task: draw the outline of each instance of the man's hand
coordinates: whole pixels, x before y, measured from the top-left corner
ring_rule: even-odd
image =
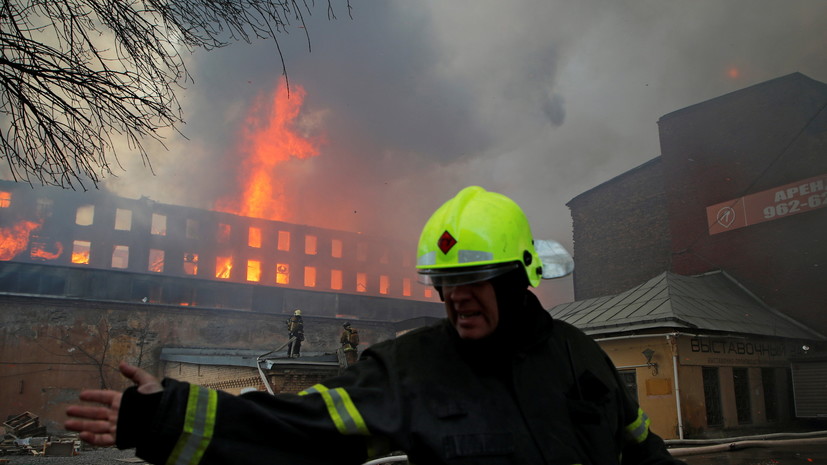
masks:
[[[73,405],[68,407],[66,412],[69,417],[73,417],[66,421],[64,426],[68,430],[77,431],[81,440],[97,446],[110,446],[115,444],[119,409],[122,396],[121,392],[109,390],[86,390],[81,392],[80,397],[81,401],[101,404],[97,406],[81,405]],[[140,368],[121,362],[119,368],[122,374],[133,381],[138,387],[138,392],[145,394],[152,394],[163,390],[159,380]]]

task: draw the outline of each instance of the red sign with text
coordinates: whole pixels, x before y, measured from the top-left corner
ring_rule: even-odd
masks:
[[[822,208],[827,207],[827,174],[824,174],[735,199],[707,207],[708,230],[710,235],[716,234],[752,225]]]

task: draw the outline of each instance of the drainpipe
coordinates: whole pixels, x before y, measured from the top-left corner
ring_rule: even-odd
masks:
[[[676,407],[679,439],[684,440],[684,427],[682,421],[682,409],[679,383],[678,366],[679,359],[675,345],[676,343],[676,335],[672,334],[667,334],[666,337],[667,341],[672,349],[673,355],[673,372],[675,389]]]

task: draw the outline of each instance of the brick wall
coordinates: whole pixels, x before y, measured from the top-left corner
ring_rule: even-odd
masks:
[[[668,265],[669,251],[668,220],[661,158],[656,158],[576,197],[567,204],[572,211],[575,266],[574,277],[575,299],[580,300],[623,292],[661,273]]]

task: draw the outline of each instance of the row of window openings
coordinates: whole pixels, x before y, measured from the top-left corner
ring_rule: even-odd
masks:
[[[116,208],[115,230],[130,231],[132,224],[132,211],[127,209]],[[94,214],[94,205],[85,205],[77,208],[76,219],[76,225],[87,226],[93,224]],[[167,216],[153,212],[150,231],[152,235],[166,236],[167,227]],[[261,248],[262,244],[262,229],[257,227],[248,227],[248,247]],[[318,254],[318,238],[313,235],[305,235],[304,248],[305,255],[314,255]],[[277,251],[289,251],[291,236],[290,231],[278,231],[277,244]],[[231,226],[227,224],[219,224],[216,237],[219,243],[226,243],[230,241]],[[190,239],[198,239],[198,222],[191,219],[186,219],[186,237]],[[331,239],[331,258],[342,258],[343,243],[342,239]],[[357,261],[363,261],[367,260],[367,243],[357,243]],[[389,252],[387,247],[383,247],[379,262],[387,265],[389,261]],[[410,261],[407,257],[403,257],[403,266],[411,266]]]
[[[71,261],[75,264],[88,264],[92,244],[88,241],[75,240],[73,246]],[[127,269],[129,260],[129,246],[116,245],[113,250],[111,266],[118,269]],[[232,257],[216,257],[215,277],[219,279],[229,279],[233,264]],[[150,249],[148,270],[160,273],[164,271],[165,251],[156,249]],[[262,273],[261,262],[257,260],[247,260],[246,280],[252,282],[260,282]],[[188,275],[197,275],[198,269],[198,254],[185,252],[183,260],[183,272]],[[290,285],[291,268],[289,264],[277,263],[276,268],[275,284]],[[307,287],[317,287],[317,272],[316,267],[304,266],[303,285]],[[343,290],[343,270],[331,269],[330,274],[330,290]],[[366,272],[356,272],[356,292],[368,292],[368,277]],[[379,275],[379,294],[388,294],[390,290],[390,278],[385,275]],[[403,277],[401,290],[403,296],[410,297],[412,292],[411,285],[411,279]],[[432,289],[424,288],[423,293],[424,297],[432,298]]]

